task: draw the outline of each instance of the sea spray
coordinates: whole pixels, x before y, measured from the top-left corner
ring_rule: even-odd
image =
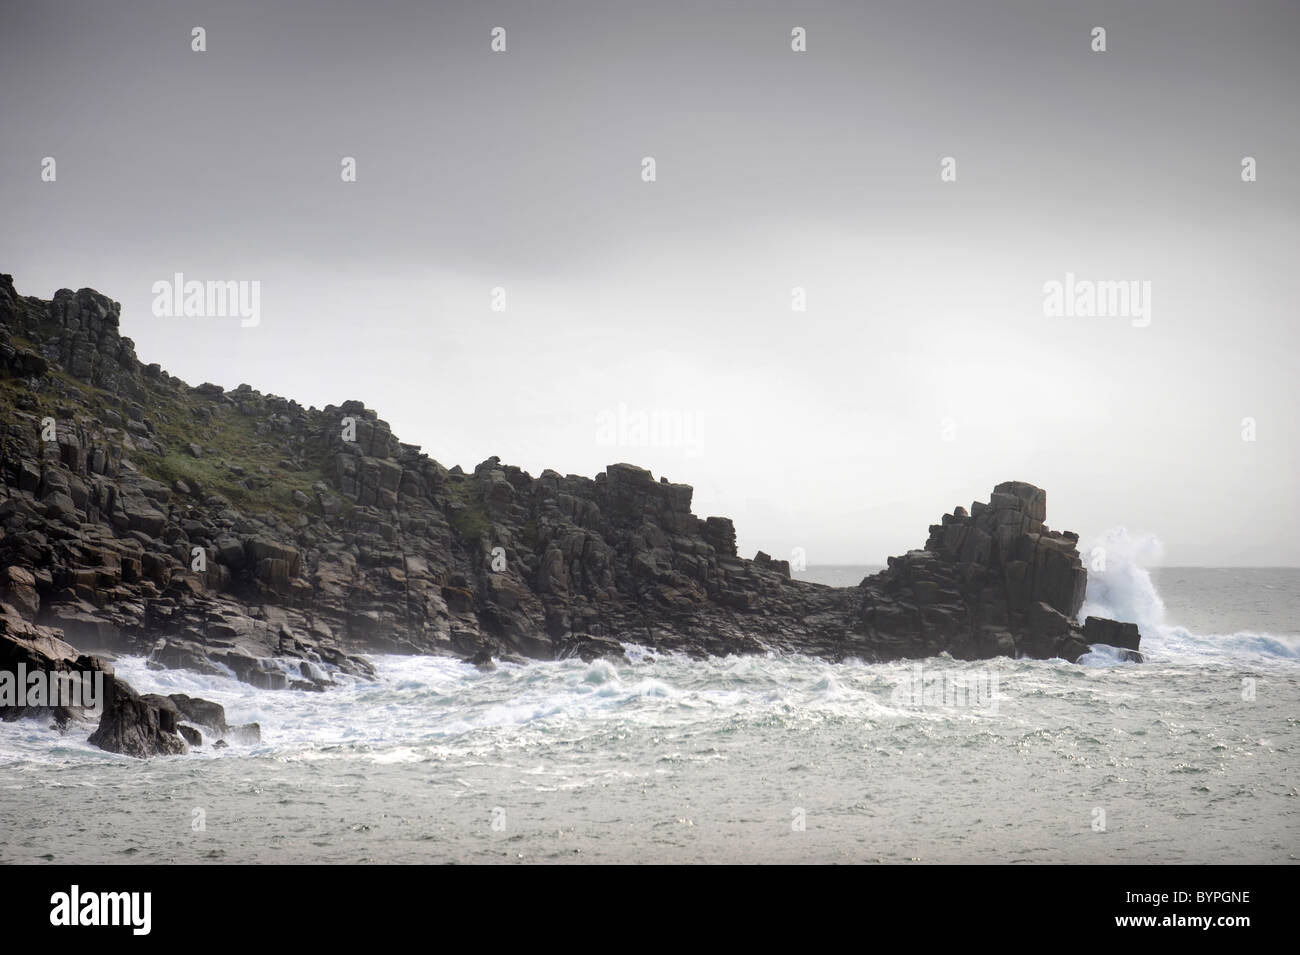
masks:
[[[1163,555],[1163,544],[1153,535],[1135,536],[1122,526],[1109,531],[1088,550],[1092,562],[1089,568],[1086,596],[1078,615],[1080,620],[1093,616],[1137,623],[1144,638],[1155,636],[1165,621],[1165,606],[1151,578],[1148,568],[1159,563]]]
[[[1105,533],[1087,552],[1092,558],[1085,601],[1079,612],[1080,621],[1091,615],[1136,622],[1142,634],[1142,650],[1148,662],[1169,664],[1245,666],[1300,660],[1300,638],[1246,630],[1229,633],[1197,632],[1167,620],[1167,608],[1149,570],[1160,566],[1164,551],[1162,542],[1153,535],[1134,535],[1122,526]],[[1123,654],[1099,648],[1079,659],[1084,666],[1107,666],[1123,662]]]

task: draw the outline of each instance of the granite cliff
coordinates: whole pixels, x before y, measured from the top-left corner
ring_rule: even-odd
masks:
[[[95,655],[145,654],[154,666],[227,673],[268,690],[324,691],[338,672],[367,676],[366,652],[451,653],[485,666],[495,659],[619,656],[624,642],[698,655],[779,650],[869,661],[948,654],[964,660],[1014,654],[1074,661],[1096,642],[1138,651],[1136,626],[1077,616],[1087,583],[1075,536],[1046,526],[1046,492],[1021,481],[999,484],[987,500],[945,514],[924,543],[853,588],[832,588],[792,579],[788,564],[762,553],[741,559],[730,519],[692,514],[692,489],[622,462],[591,478],[546,471],[535,477],[492,456],[469,472],[448,468],[395,437],[386,423],[356,400],[318,410],[241,385],[232,391],[207,383],[193,387],[136,358],[133,343],[119,333],[119,305],[93,290],[59,290],[49,302],[16,294],[10,276],[0,276],[0,665],[99,668],[110,674],[111,697],[92,742],[132,755],[183,752],[196,724],[225,735],[224,717],[196,700],[138,696]],[[62,723],[84,715],[50,711]]]

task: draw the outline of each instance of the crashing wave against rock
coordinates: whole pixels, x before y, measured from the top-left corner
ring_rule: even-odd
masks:
[[[546,470],[537,478],[492,456],[469,473],[443,466],[397,438],[375,413],[354,400],[320,410],[241,386],[230,392],[208,383],[193,387],[136,358],[132,341],[119,335],[119,305],[91,289],[58,291],[50,302],[16,295],[10,276],[0,276],[0,403],[4,403],[0,515],[0,646],[46,640],[46,665],[56,667],[87,651],[149,655],[151,665],[227,673],[266,689],[325,690],[336,672],[371,675],[364,651],[456,654],[468,660],[619,656],[624,642],[700,655],[781,650],[874,661],[948,653],[963,660],[1014,654],[1074,661],[1097,641],[1137,651],[1136,627],[1104,620],[1075,621],[1087,581],[1073,535],[1047,529],[1045,491],[1017,481],[997,485],[989,501],[944,516],[922,549],[890,560],[888,569],[853,588],[833,588],[791,579],[788,564],[764,555],[740,559],[730,519],[691,514],[692,489],[620,462],[593,479]],[[113,680],[115,691],[92,740],[107,749],[139,756],[186,751],[175,708]]]

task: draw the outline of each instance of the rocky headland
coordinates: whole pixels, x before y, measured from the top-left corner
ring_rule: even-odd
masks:
[[[1020,481],[998,484],[987,500],[956,508],[931,527],[923,548],[890,559],[886,570],[846,589],[792,579],[788,563],[763,554],[740,558],[731,520],[692,514],[692,489],[621,462],[592,478],[546,471],[535,477],[492,456],[469,472],[441,464],[395,437],[386,423],[356,400],[318,410],[252,389],[188,384],[138,360],[131,340],[119,335],[119,305],[91,289],[59,290],[50,301],[17,295],[10,275],[0,277],[0,670],[103,671],[109,691],[91,741],[107,750],[141,756],[184,752],[205,737],[251,738],[258,727],[228,727],[219,706],[181,696],[141,696],[112,674],[112,656],[144,655],[152,666],[228,674],[269,691],[327,691],[335,674],[371,675],[365,652],[456,655],[482,667],[497,659],[620,656],[624,642],[696,655],[784,651],[874,661],[948,655],[965,660],[1008,655],[1075,661],[1094,643],[1120,647],[1139,660],[1137,626],[1094,618],[1077,621],[1087,582],[1075,534],[1048,529],[1045,491]],[[85,725],[86,712],[0,705],[0,717],[41,716],[68,726]]]

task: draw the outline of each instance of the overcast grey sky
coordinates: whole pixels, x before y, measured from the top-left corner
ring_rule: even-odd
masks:
[[[0,266],[26,295],[90,285],[123,303],[122,324],[142,357],[193,383],[247,384],[319,407],[357,397],[443,464],[469,467],[493,453],[528,470],[591,474],[620,459],[695,486],[696,513],[733,516],[743,554],[805,547],[809,563],[877,562],[923,543],[929,522],[1013,478],[1048,488],[1050,525],[1093,539],[1117,524],[1162,538],[1168,564],[1300,565],[1296,267],[1300,243],[1300,3],[1030,2],[767,3],[49,2],[4,2],[0,39]],[[179,272],[191,279],[260,281],[261,324],[245,329],[236,317],[155,318],[152,285]],[[1150,282],[1150,324],[1119,316],[1045,316],[1044,285],[1072,273],[1081,279]],[[601,426],[656,413],[680,426],[651,447]],[[341,157],[357,158],[357,182],[342,182]],[[1244,156],[1257,160],[1258,182],[1241,181]],[[807,29],[807,52],[791,50],[792,28]],[[207,52],[191,50],[192,27],[206,29]],[[495,26],[507,29],[504,54],[489,49]],[[807,312],[792,311],[792,288],[806,288]],[[956,181],[940,181],[942,158],[956,159]],[[56,158],[57,180],[40,180],[45,156]],[[642,181],[644,156],[655,157],[657,181]],[[1095,26],[1106,28],[1106,52],[1091,50]],[[506,311],[490,308],[495,287],[506,289]],[[1246,417],[1255,419],[1256,441],[1241,440]]]

